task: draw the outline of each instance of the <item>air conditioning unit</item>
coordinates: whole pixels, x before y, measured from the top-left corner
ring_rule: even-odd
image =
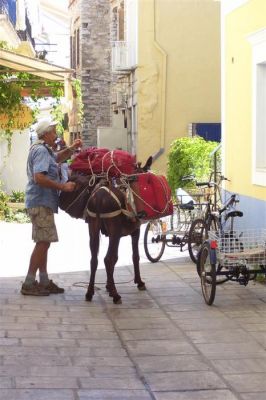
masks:
[[[119,108],[121,109],[126,108],[127,102],[127,94],[120,92],[114,92],[112,95],[112,104],[114,108]]]

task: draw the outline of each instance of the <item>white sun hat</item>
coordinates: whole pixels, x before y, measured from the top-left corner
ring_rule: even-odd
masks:
[[[57,125],[57,122],[52,120],[51,118],[44,118],[40,120],[36,126],[35,130],[37,134],[38,138],[41,138],[45,133],[49,127]]]

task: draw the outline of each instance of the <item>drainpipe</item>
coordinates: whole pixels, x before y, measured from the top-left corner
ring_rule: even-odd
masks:
[[[157,160],[164,152],[165,150],[165,125],[166,103],[166,75],[167,59],[167,55],[163,48],[161,47],[157,41],[156,34],[156,0],[153,0],[153,16],[154,16],[153,20],[154,26],[153,25],[154,39],[154,44],[157,50],[162,54],[162,58],[163,62],[162,63],[163,67],[162,72],[162,76],[161,99],[161,105],[162,103],[161,110],[162,114],[160,130],[160,148],[153,156],[153,161]]]

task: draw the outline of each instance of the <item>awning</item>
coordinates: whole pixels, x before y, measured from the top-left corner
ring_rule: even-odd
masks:
[[[9,51],[8,50],[0,49],[0,65],[8,68],[13,72],[26,72],[43,78],[49,80],[56,81],[60,81],[64,82],[65,80],[70,78],[71,75],[74,71],[71,69],[64,68],[38,59],[26,56]]]

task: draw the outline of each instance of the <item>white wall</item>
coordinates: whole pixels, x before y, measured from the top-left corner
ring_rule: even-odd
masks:
[[[127,130],[126,128],[117,128],[103,127],[99,127],[97,130],[97,146],[107,148],[111,150],[118,149],[118,148],[123,150],[128,151],[128,147]]]
[[[46,59],[51,63],[69,68],[70,64],[70,18],[68,14],[68,0],[40,0],[41,19],[44,33],[44,35],[40,35],[39,41],[37,37],[37,42],[44,42],[56,45],[50,45],[36,46],[36,50],[46,49],[48,52]]]
[[[136,65],[138,61],[137,59],[138,49],[138,4],[137,0],[128,0],[125,2],[126,10],[126,41],[129,47],[129,65],[132,67]]]
[[[0,141],[0,180],[3,184],[3,188],[7,193],[11,193],[13,190],[17,190],[24,191],[27,182],[26,167],[28,152],[30,145],[29,130],[25,130],[21,132],[15,131],[12,138],[11,152],[8,156],[7,141]]]

